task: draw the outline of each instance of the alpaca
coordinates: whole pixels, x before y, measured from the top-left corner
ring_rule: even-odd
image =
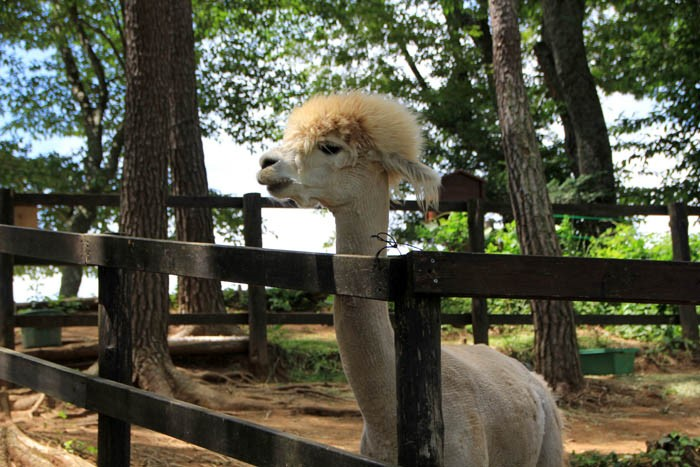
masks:
[[[422,144],[421,130],[414,115],[400,103],[383,96],[350,92],[312,98],[291,113],[280,145],[262,155],[257,179],[275,198],[289,198],[305,208],[321,204],[333,213],[336,225],[336,252],[340,254],[374,255],[385,246],[372,236],[388,229],[390,188],[403,179],[411,182],[425,205],[437,202],[440,180],[434,171],[419,161]],[[444,466],[561,466],[563,462],[562,423],[554,400],[542,379],[529,371],[519,362],[483,345],[443,346],[441,375],[444,422]],[[386,302],[337,295],[334,305],[334,322],[343,367],[362,413],[364,424],[360,451],[371,458],[390,463],[397,463],[397,430],[394,338]]]

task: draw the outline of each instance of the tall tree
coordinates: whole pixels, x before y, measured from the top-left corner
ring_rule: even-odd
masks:
[[[169,153],[169,106],[167,90],[169,75],[169,43],[170,9],[168,0],[149,1],[127,0],[124,5],[126,64],[125,143],[120,206],[120,232],[125,235],[161,239],[167,238],[167,225],[165,201],[167,194],[167,164]],[[172,379],[169,374],[173,367],[167,346],[167,316],[169,312],[168,276],[141,272],[129,272],[126,278],[127,287],[131,292],[126,302],[131,306],[134,353],[134,379],[140,387],[169,394],[171,387],[162,388]]]
[[[186,20],[174,18],[184,10],[174,8],[171,0],[127,0],[124,5],[126,57],[125,149],[120,204],[120,232],[126,235],[161,239],[167,236],[167,221],[165,204],[168,188],[167,170],[172,138],[171,95],[171,62],[175,52],[172,39],[174,22]],[[167,339],[169,304],[167,275],[139,272],[126,273],[125,283],[130,295],[123,300],[129,304],[132,318],[134,381],[140,387],[166,395],[215,408],[231,407],[231,403],[213,390],[199,384],[176,369],[168,352]]]
[[[123,148],[123,130],[121,126],[122,101],[111,96],[123,94],[123,46],[121,38],[121,11],[117,2],[109,0],[54,2],[30,0],[26,2],[12,2],[3,6],[0,17],[3,26],[0,36],[1,60],[10,72],[0,75],[0,102],[8,117],[4,129],[26,135],[79,136],[85,142],[76,157],[81,163],[78,171],[61,184],[64,190],[91,193],[114,190],[118,164]],[[95,207],[79,206],[71,209],[52,209],[52,215],[59,226],[73,232],[85,234],[99,216]],[[59,296],[76,296],[81,282],[82,267],[63,267]]]
[[[516,0],[490,0],[489,5],[493,39],[494,77],[498,102],[498,112],[508,175],[508,186],[522,252],[528,255],[560,256],[561,252],[554,226],[551,206],[546,187],[543,164],[539,151],[522,73],[520,36]],[[535,331],[535,369],[555,388],[562,390],[576,390],[582,386],[583,380],[578,354],[573,308],[570,302],[538,300],[532,300],[531,304]]]
[[[615,133],[621,135],[617,146],[629,156],[622,166],[622,174],[630,179],[632,186],[640,170],[663,177],[663,182],[651,188],[630,187],[624,194],[628,201],[665,203],[675,201],[696,202],[700,200],[700,119],[700,36],[700,9],[696,1],[654,0],[598,0],[586,3],[595,9],[587,20],[587,41],[593,73],[604,92],[630,94],[649,103],[649,112],[627,113],[614,128]],[[659,159],[674,162],[658,174]],[[624,173],[626,167],[632,167],[632,171]],[[635,161],[640,164],[626,164]]]
[[[589,68],[583,33],[583,24],[585,13],[585,0],[542,0],[543,19],[542,36],[543,40],[536,49],[546,78],[559,101],[563,101],[562,121],[567,132],[567,141],[566,148],[571,151],[576,162],[576,172],[579,177],[585,178],[579,187],[592,202],[616,203],[616,190],[612,154],[607,127],[593,76]]]
[[[200,131],[199,109],[197,99],[195,71],[196,67],[195,58],[191,0],[175,0],[171,2],[172,14],[172,28],[170,32],[170,71],[168,87],[170,142],[169,159],[171,179],[171,192],[175,195],[204,196],[209,195],[203,148]],[[223,295],[219,281],[186,277],[178,277],[178,288],[177,293],[179,310],[183,313],[225,313]],[[182,241],[214,243],[213,224],[211,210],[206,208],[175,208],[177,239]],[[186,328],[187,333],[202,334],[222,334],[225,330],[220,326],[212,327],[200,326]]]

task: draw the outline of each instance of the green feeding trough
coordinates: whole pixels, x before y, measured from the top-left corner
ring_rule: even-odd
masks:
[[[580,358],[583,373],[589,375],[620,375],[633,373],[634,369],[634,358],[639,349],[635,348],[595,348],[591,349],[580,349]]]
[[[29,348],[55,346],[59,346],[62,344],[61,327],[22,327],[22,344],[24,348]],[[62,310],[48,309],[29,309],[18,312],[23,316],[55,316],[64,314]]]

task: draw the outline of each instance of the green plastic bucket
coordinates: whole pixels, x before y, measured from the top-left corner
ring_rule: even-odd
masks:
[[[593,349],[580,349],[580,356],[582,372],[589,375],[607,375],[611,374],[616,375],[629,374],[634,372],[634,358],[639,349],[635,348],[595,348]]]
[[[59,346],[62,344],[61,327],[24,327],[21,332],[22,340],[22,344],[24,348],[29,348],[55,346]],[[51,316],[64,315],[63,311],[51,309],[31,309],[24,310],[19,313],[24,316]]]

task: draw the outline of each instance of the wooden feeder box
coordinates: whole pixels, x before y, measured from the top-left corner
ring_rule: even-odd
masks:
[[[460,169],[456,171],[442,176],[442,188],[440,194],[440,201],[464,201],[472,199],[485,199],[485,195],[486,183],[484,179],[469,173]]]
[[[36,228],[38,227],[38,210],[37,206],[16,206],[14,209],[14,226]]]
[[[459,169],[454,172],[442,176],[441,180],[440,201],[465,201],[475,199],[486,199],[486,181],[482,178],[474,175],[462,169]],[[427,220],[432,221],[437,217],[437,213],[431,211],[427,213]]]

